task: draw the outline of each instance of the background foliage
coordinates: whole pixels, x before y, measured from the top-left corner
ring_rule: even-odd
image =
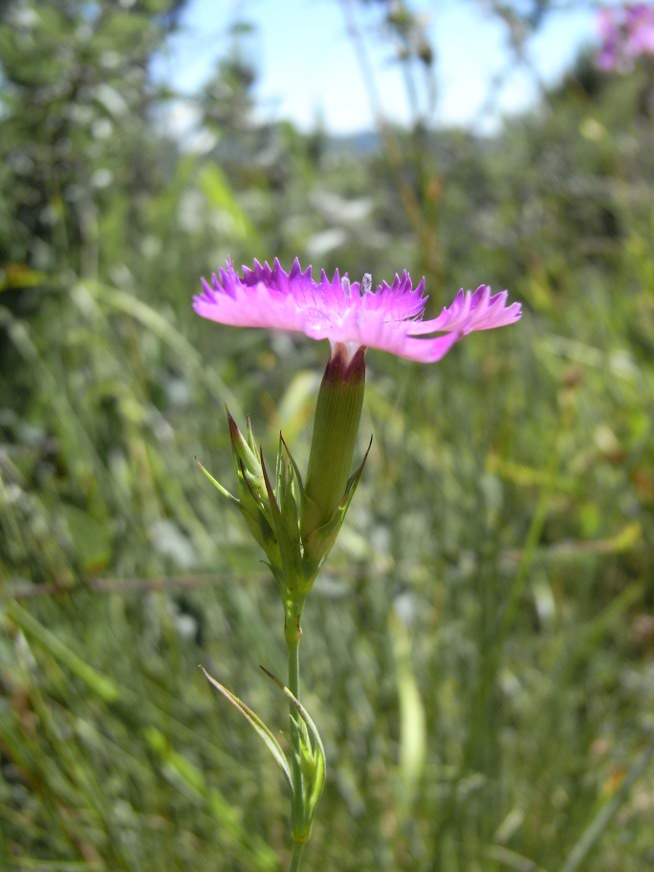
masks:
[[[286,707],[257,664],[284,674],[280,610],[276,593],[240,522],[195,469],[194,454],[224,480],[230,466],[224,403],[239,417],[249,413],[269,452],[281,427],[295,453],[306,460],[313,399],[327,349],[300,339],[219,328],[193,316],[189,303],[199,279],[230,255],[238,263],[277,256],[388,278],[402,268],[426,273],[434,313],[459,288],[488,282],[526,304],[520,326],[467,340],[436,367],[423,367],[372,352],[362,434],[376,440],[348,525],[307,608],[305,634],[306,703],[326,739],[330,770],[307,863],[323,870],[575,870],[635,872],[652,866],[654,683],[654,449],[653,70],[643,61],[627,76],[599,74],[587,55],[528,115],[507,121],[493,138],[428,127],[419,101],[410,129],[394,129],[380,115],[378,136],[343,141],[257,120],[246,23],[236,23],[212,79],[194,100],[201,114],[198,134],[181,143],[169,129],[167,111],[178,96],[152,79],[152,61],[178,26],[184,1],[4,0],[0,28],[0,574],[0,867],[12,870],[278,870],[287,855],[287,800],[273,762],[197,671],[201,662],[281,731]],[[367,11],[394,48],[414,94],[432,96],[433,52],[409,7],[380,1]],[[517,62],[551,4],[489,4],[507,25]]]

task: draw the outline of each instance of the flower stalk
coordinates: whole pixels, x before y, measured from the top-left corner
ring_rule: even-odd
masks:
[[[228,412],[228,421],[238,496],[234,496],[201,467],[213,484],[239,508],[253,537],[266,554],[268,564],[277,582],[284,611],[284,632],[288,661],[287,686],[270,676],[285,694],[289,703],[290,763],[269,730],[240,700],[212,679],[212,683],[245,715],[266,743],[286,775],[291,787],[291,826],[292,848],[291,870],[299,870],[304,847],[310,837],[313,817],[324,784],[325,774],[324,750],[316,727],[300,701],[300,646],[302,635],[302,615],[307,596],[324,561],[335,541],[363,471],[367,453],[354,475],[350,474],[360,421],[365,383],[365,349],[359,347],[351,357],[343,344],[337,344],[327,365],[318,395],[306,485],[295,461],[281,435],[273,480],[248,420],[245,435]]]

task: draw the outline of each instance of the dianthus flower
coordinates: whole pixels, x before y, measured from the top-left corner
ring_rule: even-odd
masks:
[[[654,6],[642,3],[633,5],[627,8],[626,19],[626,24],[628,35],[628,42],[627,51],[633,57],[645,54],[654,54]]]
[[[329,339],[333,347],[345,348],[351,359],[358,348],[375,348],[412,360],[426,363],[440,360],[455,343],[471,332],[504,326],[519,321],[522,306],[517,302],[507,306],[507,290],[493,295],[487,285],[480,285],[475,292],[460,290],[452,303],[433,319],[423,319],[426,302],[424,279],[414,288],[409,274],[405,271],[390,284],[383,282],[373,290],[371,276],[367,273],[360,282],[352,282],[337,270],[331,279],[322,270],[319,281],[313,279],[311,266],[303,272],[297,258],[287,274],[276,258],[272,266],[255,261],[252,269],[244,267],[240,278],[230,261],[208,282],[202,279],[203,293],[194,298],[194,309],[201,316],[223,324],[242,327],[265,328],[303,333],[314,340]]]
[[[602,43],[596,62],[599,68],[609,71],[626,71],[632,68],[635,59],[641,55],[654,54],[654,5],[645,3],[635,3],[620,7],[602,8],[598,15],[598,26]]]
[[[264,740],[287,779],[291,792],[292,871],[299,872],[301,857],[324,784],[326,768],[324,748],[317,729],[301,703],[299,650],[304,605],[316,578],[339,533],[360,480],[372,442],[353,473],[352,468],[364,398],[366,348],[377,348],[414,361],[429,362],[440,360],[458,340],[472,331],[493,329],[521,319],[520,303],[507,304],[508,291],[493,295],[485,284],[474,292],[460,290],[453,302],[434,319],[424,319],[426,301],[424,279],[414,288],[408,272],[396,275],[391,285],[383,281],[374,290],[370,274],[355,282],[336,271],[331,280],[323,270],[315,281],[310,267],[303,271],[297,258],[287,274],[276,259],[272,266],[255,261],[252,269],[244,266],[239,276],[230,261],[208,282],[203,279],[203,292],[194,298],[194,310],[203,317],[231,326],[293,331],[317,340],[329,339],[332,348],[317,395],[307,472],[302,474],[281,433],[275,467],[267,466],[248,419],[245,434],[228,413],[237,492],[233,495],[200,464],[201,469],[218,490],[238,508],[257,543],[278,586],[284,611],[284,633],[288,654],[288,686],[273,678],[290,700],[290,762],[272,731],[239,699],[209,675],[209,680],[241,712]]]

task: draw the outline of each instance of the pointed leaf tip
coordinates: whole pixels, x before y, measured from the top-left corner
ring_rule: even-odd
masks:
[[[345,493],[346,500],[345,501],[347,506],[349,503],[354,494],[362,475],[373,443],[373,436],[371,435],[367,449],[361,462],[348,481]],[[344,505],[341,502],[341,507]]]
[[[198,467],[207,478],[218,490],[221,494],[237,505],[239,505],[239,500],[218,482],[203,465],[195,455],[194,460]]]
[[[312,719],[304,707],[288,687],[278,678],[265,667],[260,665],[262,670],[282,691],[300,715],[307,727],[310,734],[323,758],[325,757],[324,748],[316,726]]]
[[[326,758],[323,744],[316,726],[306,710],[292,692],[275,676],[262,665],[261,668],[264,672],[282,691],[297,711],[301,721],[298,727],[300,742],[302,748],[300,764],[303,770],[303,774],[309,781],[305,785],[306,793],[305,795],[307,822],[311,821],[323,789],[326,777]]]
[[[223,685],[210,675],[201,664],[199,667],[207,679],[246,719],[265,744],[285,776],[292,793],[294,792],[292,776],[286,756],[273,733],[255,712]]]
[[[302,498],[304,497],[304,487],[301,473],[298,466],[287,445],[281,432],[280,433],[280,441],[283,448],[284,452],[292,467]]]
[[[262,447],[259,445],[259,459],[263,477],[273,516],[277,520],[281,513],[267,470],[264,459]]]

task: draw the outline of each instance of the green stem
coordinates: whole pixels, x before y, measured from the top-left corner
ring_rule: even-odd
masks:
[[[294,613],[289,611],[287,622],[291,619],[293,626],[285,630],[288,652],[288,686],[295,697],[299,700],[299,683],[300,677],[299,654],[299,649],[302,631],[299,625],[301,617],[301,612]],[[291,713],[296,710],[291,705]]]
[[[307,836],[305,818],[303,777],[300,765],[300,753],[299,716],[294,706],[290,704],[289,708],[292,755],[291,763],[294,792],[292,808],[292,831],[293,845],[290,872],[296,872],[300,869],[301,857]],[[300,679],[300,671],[299,650],[302,631],[300,626],[303,603],[292,602],[287,604],[285,619],[285,633],[288,655],[288,688],[299,701]]]
[[[291,703],[289,707],[290,721],[290,730],[292,750],[292,772],[294,787],[294,793],[292,813],[292,819],[293,835],[295,836],[296,824],[302,820],[304,804],[302,777],[300,765],[300,739],[298,729],[298,715],[294,707]],[[296,640],[287,640],[288,654],[288,687],[295,697],[299,699],[299,650],[300,638]]]
[[[301,860],[304,848],[304,844],[294,843],[292,852],[291,861],[289,872],[298,872],[300,869]]]

